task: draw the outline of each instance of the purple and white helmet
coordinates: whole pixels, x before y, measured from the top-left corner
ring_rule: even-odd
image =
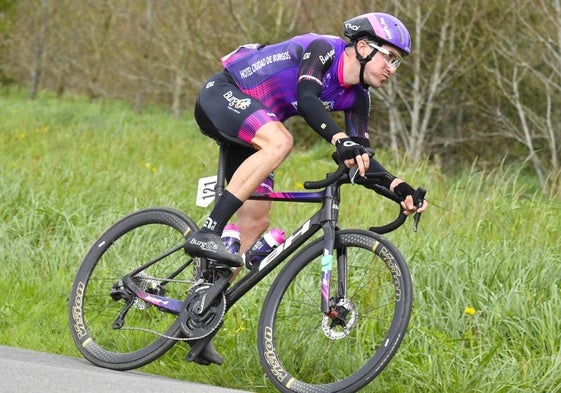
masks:
[[[405,56],[411,53],[411,39],[407,29],[401,21],[395,17],[391,15],[383,13],[367,13],[345,21],[343,25],[343,33],[352,42],[362,38],[370,38],[379,42],[391,45],[402,51]]]

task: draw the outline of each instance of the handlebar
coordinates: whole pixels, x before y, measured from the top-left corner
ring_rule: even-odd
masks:
[[[325,179],[316,181],[305,181],[303,185],[305,189],[317,189],[324,188],[334,183],[343,177],[348,171],[348,170],[344,162],[335,151],[332,155],[333,160],[339,165],[335,172],[328,173]]]
[[[395,202],[399,205],[399,215],[392,221],[385,225],[375,227],[375,226],[369,228],[370,231],[380,234],[384,234],[395,230],[404,224],[407,218],[401,206],[401,198],[385,187],[377,183],[384,179],[387,179],[388,173],[371,173],[367,173],[368,183],[368,188],[372,189],[378,194],[383,196]],[[325,179],[316,181],[308,181],[304,182],[304,188],[309,189],[315,189],[324,188],[339,181],[353,183],[358,170],[356,167],[352,167],[349,171],[344,162],[335,151],[331,156],[338,165],[337,169],[333,172],[327,174]],[[414,192],[413,197],[414,204],[419,208],[422,207],[425,196],[427,191],[420,187]],[[413,232],[417,232],[419,221],[422,213],[416,212],[414,216]]]

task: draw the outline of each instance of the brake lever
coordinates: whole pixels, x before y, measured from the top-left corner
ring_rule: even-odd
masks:
[[[421,214],[416,212],[414,215],[414,220],[413,231],[416,233],[418,229],[418,224],[420,220]]]
[[[355,179],[357,175],[359,172],[358,167],[354,166],[349,169],[350,183],[354,185],[355,183]]]
[[[427,191],[420,187],[414,192],[413,199],[414,203],[418,209],[422,207],[425,197]],[[414,215],[414,220],[413,231],[416,233],[418,229],[418,225],[421,217],[421,213],[417,211]]]
[[[354,185],[355,184],[355,180],[357,176],[358,173],[359,175],[359,170],[358,166],[354,166],[349,169],[349,171],[350,183]],[[371,148],[367,147],[366,150],[367,154],[371,159],[374,155],[374,150]],[[363,177],[365,176],[360,176]]]

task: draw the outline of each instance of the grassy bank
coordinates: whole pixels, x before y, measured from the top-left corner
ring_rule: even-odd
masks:
[[[436,166],[409,167],[407,159],[394,160],[379,151],[378,156],[393,172],[427,188],[433,207],[423,216],[418,234],[411,231],[411,224],[387,236],[397,244],[409,262],[415,287],[414,312],[406,338],[393,362],[365,391],[404,392],[561,392],[561,294],[557,280],[561,276],[560,201],[545,198],[534,191],[534,182],[512,167],[501,167],[488,174],[467,168],[465,174],[455,179],[444,177]],[[139,116],[121,103],[89,102],[79,98],[58,100],[45,95],[33,103],[16,93],[0,92],[0,290],[5,294],[0,309],[0,344],[74,356],[80,356],[71,341],[67,319],[67,300],[77,266],[96,237],[118,218],[142,207],[167,205],[184,211],[200,222],[209,211],[194,205],[198,177],[214,174],[217,155],[216,144],[199,133],[192,118],[175,119],[157,109]],[[258,302],[267,287],[260,287],[237,304],[228,315],[215,345],[226,358],[226,365],[207,368],[184,362],[185,346],[181,345],[142,370],[172,377],[260,392],[273,391],[261,372],[256,349]],[[330,147],[325,144],[307,151],[296,151],[277,172],[277,189],[298,189],[303,181],[322,177],[331,167]],[[366,227],[396,214],[395,207],[359,187],[346,187],[341,213],[343,227]],[[272,218],[274,225],[290,230],[310,214],[312,206],[275,205]]]

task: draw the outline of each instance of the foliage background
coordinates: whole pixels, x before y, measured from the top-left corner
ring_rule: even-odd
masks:
[[[415,163],[427,157],[442,161],[444,170],[451,174],[477,159],[477,166],[485,169],[496,168],[502,161],[523,162],[538,179],[544,192],[559,193],[561,69],[561,0],[434,0],[347,1],[295,0],[273,1],[247,0],[213,0],[204,2],[188,0],[155,1],[151,0],[0,0],[0,85],[15,85],[27,88],[31,99],[42,89],[53,91],[60,97],[70,93],[86,94],[90,99],[117,98],[130,102],[139,114],[150,104],[162,105],[176,116],[191,111],[198,89],[209,76],[220,69],[219,58],[245,42],[270,43],[309,31],[339,35],[344,20],[365,12],[382,11],[396,15],[408,26],[413,38],[413,52],[388,86],[376,92],[371,128],[375,147],[388,149],[398,156],[405,151]],[[316,141],[297,120],[292,127],[307,147]]]
[[[431,207],[423,216],[418,234],[411,231],[411,222],[387,237],[400,247],[410,266],[414,284],[414,309],[408,332],[394,360],[364,392],[561,392],[561,291],[557,282],[561,273],[560,238],[561,205],[558,199],[544,196],[535,177],[525,175],[520,166],[505,165],[488,172],[472,167],[456,177],[444,175],[438,166],[425,162],[413,167],[405,156],[395,161],[386,151],[378,154],[388,168],[428,188]],[[214,142],[200,133],[190,115],[177,119],[156,108],[148,108],[139,116],[125,103],[97,100],[93,103],[82,97],[57,98],[44,92],[31,102],[20,92],[0,91],[0,293],[4,294],[0,310],[0,344],[80,357],[70,337],[67,310],[71,284],[80,262],[97,237],[113,222],[132,211],[149,206],[169,206],[188,212],[200,225],[209,211],[195,206],[196,179],[214,173],[218,154]],[[257,322],[261,303],[270,284],[264,281],[231,309],[214,343],[227,360],[223,366],[204,367],[185,362],[187,348],[182,343],[141,371],[192,381],[258,392],[275,392],[265,378],[256,353]],[[395,205],[383,201],[364,188],[349,187],[343,190],[344,202],[340,207],[343,228],[367,228],[395,215]],[[299,190],[304,180],[317,178],[333,167],[328,144],[294,152],[277,172],[278,190]],[[314,205],[297,206],[279,203],[273,207],[272,224],[290,231],[311,214]]]
[[[193,98],[206,78],[219,68],[218,58],[244,42],[272,42],[306,31],[339,34],[342,20],[364,12],[381,9],[401,17],[413,34],[415,52],[400,69],[392,83],[375,93],[372,134],[378,157],[390,170],[428,189],[432,208],[423,216],[420,232],[414,235],[406,228],[390,235],[409,261],[415,285],[415,306],[409,332],[394,361],[366,391],[405,392],[561,392],[560,246],[559,130],[561,10],[559,1],[408,0],[328,2],[315,0],[253,1],[53,0],[0,0],[0,291],[6,295],[0,310],[0,344],[77,356],[68,332],[66,310],[71,282],[78,265],[95,238],[116,219],[138,208],[159,205],[176,207],[202,220],[207,213],[194,207],[195,179],[214,173],[216,145],[197,131],[191,115]],[[253,304],[263,296],[266,286],[235,306],[216,344],[228,361],[221,369],[203,368],[184,362],[185,348],[180,345],[143,371],[258,392],[272,391],[261,371],[254,348],[258,308]],[[330,147],[316,143],[299,121],[290,122],[297,137],[297,150],[278,172],[279,189],[291,189],[329,168]],[[347,196],[344,227],[364,227],[382,220],[388,208],[366,191],[351,190]],[[274,208],[272,222],[289,230],[309,213],[309,206],[291,210],[280,205]]]

